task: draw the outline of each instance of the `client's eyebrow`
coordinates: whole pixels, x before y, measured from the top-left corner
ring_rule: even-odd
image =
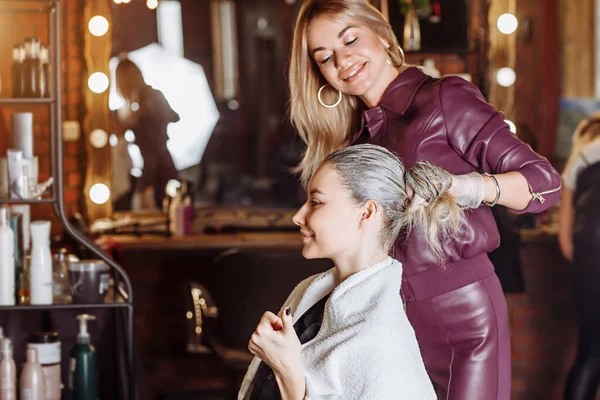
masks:
[[[313,189],[310,191],[310,195],[319,194],[320,194],[324,196],[326,196],[325,194],[318,189]]]

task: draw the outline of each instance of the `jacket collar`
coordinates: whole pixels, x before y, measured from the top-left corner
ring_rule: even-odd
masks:
[[[410,67],[398,75],[390,84],[385,91],[379,105],[370,109],[365,110],[363,114],[365,124],[356,134],[353,139],[353,144],[363,133],[367,126],[369,135],[372,139],[382,130],[384,123],[384,115],[383,108],[398,114],[403,115],[408,109],[421,85],[430,78],[416,67]]]

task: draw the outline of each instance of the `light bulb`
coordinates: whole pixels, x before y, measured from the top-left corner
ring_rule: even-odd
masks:
[[[96,72],[91,74],[88,80],[88,86],[91,91],[95,93],[101,93],[107,90],[109,86],[109,80],[106,74],[100,72]]]
[[[89,193],[91,201],[96,204],[100,205],[106,203],[110,197],[110,189],[106,185],[101,183],[98,183],[93,185],[90,189]]]
[[[88,24],[88,28],[91,34],[98,37],[102,36],[108,32],[109,26],[108,20],[104,16],[96,15],[90,19]]]
[[[499,85],[505,87],[509,87],[514,84],[516,79],[516,74],[515,72],[512,68],[506,67],[499,69],[496,74],[496,79]]]
[[[157,8],[158,6],[158,0],[147,0],[146,4],[149,9],[153,10]]]
[[[108,143],[109,139],[107,132],[101,129],[94,129],[90,134],[90,142],[93,147],[97,148],[101,148],[105,147]]]
[[[501,33],[506,34],[510,34],[516,31],[518,24],[518,20],[514,15],[509,13],[505,13],[500,16],[497,21],[497,27]]]

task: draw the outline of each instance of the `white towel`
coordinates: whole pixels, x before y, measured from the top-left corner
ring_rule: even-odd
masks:
[[[316,337],[302,346],[302,355],[304,362],[307,400],[392,400],[436,400],[433,387],[425,369],[414,331],[408,320],[399,294],[402,276],[402,265],[391,257],[373,266],[363,269],[349,277],[337,287],[333,269],[306,279],[296,287],[284,305],[291,307],[294,322],[328,293],[332,293],[326,304],[321,328]],[[255,357],[248,369],[238,396],[238,400],[249,400],[253,385],[253,380],[261,360]]]

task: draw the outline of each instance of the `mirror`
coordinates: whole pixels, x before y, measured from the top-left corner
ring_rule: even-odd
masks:
[[[299,159],[302,149],[286,119],[287,85],[286,66],[294,19],[299,5],[294,1],[273,3],[212,0],[208,2],[164,0],[159,2],[111,2],[112,40],[109,65],[110,83],[109,106],[112,124],[110,139],[111,155],[105,166],[111,172],[111,200],[114,211],[138,211],[161,210],[164,196],[173,196],[180,182],[188,181],[198,204],[215,204],[265,206],[297,204],[300,185],[290,171]]]

